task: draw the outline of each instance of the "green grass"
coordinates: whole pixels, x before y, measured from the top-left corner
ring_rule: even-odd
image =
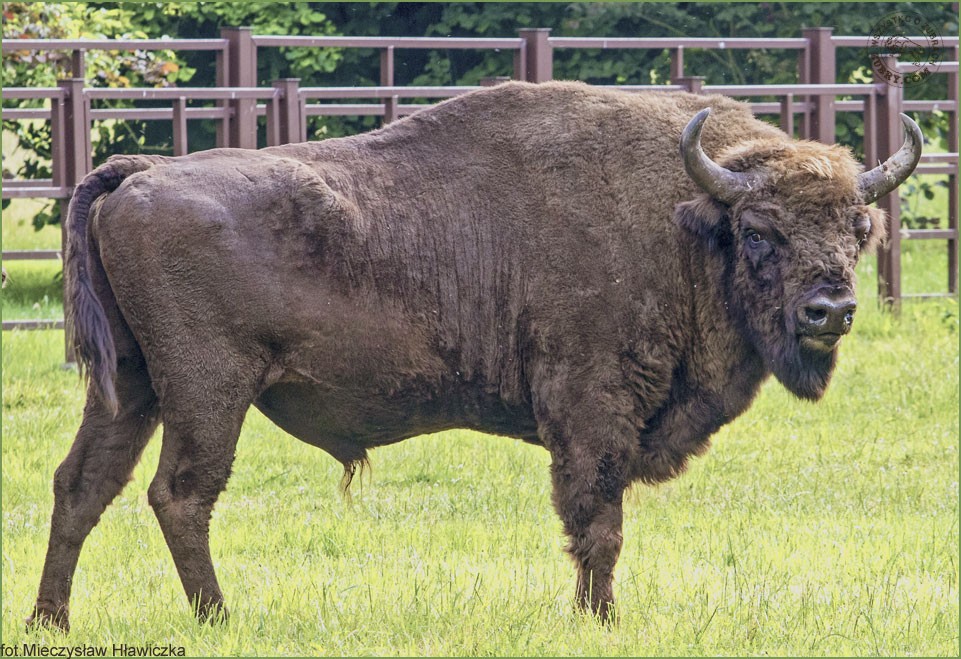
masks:
[[[27,261],[11,260],[3,263],[9,277],[8,284],[3,291],[2,315],[4,320],[22,320],[31,319],[54,320],[63,318],[63,305],[60,275],[62,267],[61,261]],[[14,199],[3,213],[2,228],[2,245],[4,250],[45,250],[61,248],[61,234],[59,226],[48,226],[37,232],[32,225],[30,218],[43,204],[36,200]]]
[[[29,199],[13,199],[7,209],[3,211],[2,240],[4,249],[59,249],[61,245],[61,234],[59,226],[48,225],[38,232],[32,225],[32,216],[45,206],[44,201]]]
[[[54,320],[63,319],[63,299],[61,273],[62,267],[60,261],[13,261],[9,266],[5,265],[9,276],[8,286],[3,290],[2,316],[4,320],[24,320],[31,319]]]
[[[712,451],[678,480],[656,488],[636,487],[629,493],[625,517],[625,544],[615,577],[622,623],[610,631],[570,613],[573,573],[550,501],[547,452],[518,442],[461,431],[419,438],[373,452],[373,470],[347,503],[337,493],[340,465],[322,452],[290,438],[252,410],[245,425],[231,482],[216,509],[212,526],[213,554],[233,617],[225,627],[200,627],[192,620],[167,548],[144,495],[158,458],[159,437],[155,437],[127,489],[107,511],[85,545],[74,584],[70,644],[179,644],[191,655],[740,655],[958,655],[958,308],[954,300],[907,302],[899,318],[863,304],[827,398],[816,406],[796,401],[776,383],[768,383],[750,412],[717,433]],[[66,642],[54,633],[26,633],[21,624],[35,598],[48,532],[52,474],[69,447],[83,408],[78,375],[61,369],[63,332],[41,331],[3,334],[2,555],[2,637],[5,644]]]

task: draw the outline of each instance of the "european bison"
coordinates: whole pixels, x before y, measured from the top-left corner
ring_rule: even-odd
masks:
[[[821,398],[832,374],[838,341],[850,330],[855,311],[854,268],[860,253],[884,238],[884,213],[867,205],[904,181],[920,159],[921,133],[905,116],[906,143],[886,164],[864,173],[846,148],[796,140],[753,117],[747,106],[724,98],[670,93],[627,94],[574,83],[510,83],[450,100],[366,135],[252,151],[220,149],[178,157],[117,156],[90,174],[77,188],[69,211],[66,274],[73,341],[90,377],[83,421],[70,453],[57,471],[50,541],[32,621],[67,628],[70,587],[82,543],[108,504],[121,491],[155,427],[163,423],[162,453],[148,494],[190,601],[201,619],[225,612],[207,543],[210,513],[229,476],[241,425],[251,403],[293,436],[327,451],[344,465],[346,484],[374,447],[449,428],[470,428],[543,445],[552,455],[553,501],[577,569],[576,602],[605,619],[613,616],[612,574],[622,543],[622,494],[632,482],[661,482],[681,474],[689,457],[706,451],[711,433],[746,410],[768,373],[805,400]]]

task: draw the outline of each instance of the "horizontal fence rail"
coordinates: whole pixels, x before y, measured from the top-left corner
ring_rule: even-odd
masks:
[[[660,85],[604,85],[625,91],[685,91],[736,97],[748,102],[754,114],[774,117],[785,132],[802,138],[835,142],[837,112],[853,112],[863,116],[865,166],[872,166],[898,149],[903,138],[898,112],[949,112],[949,153],[924,153],[916,173],[948,177],[949,202],[945,228],[903,230],[897,190],[878,202],[890,215],[889,245],[878,253],[880,299],[896,304],[902,297],[900,282],[900,241],[906,239],[943,240],[948,246],[947,294],[958,294],[958,37],[942,39],[944,59],[928,73],[947,77],[947,99],[904,100],[902,90],[876,74],[874,82],[863,84],[838,83],[836,71],[837,49],[872,47],[871,36],[834,36],[831,28],[806,28],[799,39],[551,37],[549,29],[522,29],[516,38],[375,37],[255,35],[249,28],[225,28],[216,39],[18,40],[2,42],[2,52],[70,51],[72,77],[51,88],[4,87],[3,101],[22,101],[29,106],[2,109],[5,120],[49,122],[53,141],[52,179],[3,180],[3,198],[69,198],[76,183],[93,168],[90,131],[95,122],[132,120],[173,122],[173,155],[188,154],[187,122],[204,120],[216,122],[218,146],[257,148],[258,118],[264,118],[268,146],[307,140],[309,118],[327,116],[375,116],[387,123],[435,103],[509,78],[539,83],[553,78],[554,51],[577,49],[608,51],[640,49],[668,52],[671,79]],[[216,56],[217,86],[120,89],[86,86],[84,53],[95,50],[209,51]],[[299,79],[279,79],[266,88],[257,83],[257,55],[259,48],[363,48],[379,54],[379,85],[364,87],[301,86]],[[416,49],[512,52],[512,69],[477,86],[401,86],[394,84],[397,53]],[[778,49],[797,53],[797,84],[712,84],[685,71],[685,53],[693,50]],[[58,250],[3,251],[3,260],[60,259]],[[907,76],[925,71],[925,66],[885,56],[888,70]],[[63,327],[58,321],[4,321],[3,328]],[[110,101],[126,101],[135,107],[108,107]],[[140,101],[166,104],[162,107],[136,107]]]
[[[227,39],[218,39],[28,39],[5,40],[0,47],[3,52],[34,51],[52,51],[121,50],[167,50],[190,51],[217,50],[224,51],[228,49],[229,44]]]
[[[610,38],[584,37],[550,37],[548,41],[553,49],[566,48],[597,49],[670,49],[679,48],[702,49],[807,49],[809,40],[802,38],[779,38],[771,39],[749,38]]]
[[[317,47],[372,48],[379,49],[393,47],[398,48],[421,49],[488,49],[521,50],[524,46],[524,40],[517,38],[461,38],[439,37],[371,37],[315,36],[286,36],[256,35],[251,37],[254,44],[258,47]]]

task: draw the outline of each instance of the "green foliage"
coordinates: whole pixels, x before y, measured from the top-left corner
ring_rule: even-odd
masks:
[[[133,29],[122,6],[94,8],[85,3],[49,3],[5,2],[3,6],[3,40],[28,39],[128,38],[134,39],[148,38],[147,32],[141,29]],[[190,70],[182,70],[172,51],[94,51],[86,52],[86,70],[83,74],[93,86],[126,87],[136,84],[164,86],[188,79],[191,74]],[[56,85],[56,80],[72,75],[69,51],[33,51],[23,50],[3,54],[3,86],[51,87]]]
[[[3,39],[148,38],[147,32],[132,28],[122,7],[95,8],[83,3],[3,3]],[[93,51],[85,53],[85,70],[82,74],[92,87],[168,86],[190,79],[194,69],[183,66],[172,51]],[[74,75],[69,51],[23,51],[3,52],[2,82],[4,87],[53,87],[60,79]],[[50,178],[51,139],[49,123],[3,120],[3,130],[15,135],[20,152],[28,155],[19,159],[16,166],[9,166],[6,150],[3,155],[3,176],[28,179]],[[147,144],[143,122],[101,123],[95,127],[92,139],[95,160],[99,161],[114,153],[144,150]],[[37,229],[60,222],[60,202],[51,201],[35,214],[34,224]],[[39,107],[39,101],[18,101],[16,107]],[[3,209],[9,207],[9,200],[4,200]],[[6,100],[3,107],[11,107]]]
[[[295,2],[249,2],[202,2],[130,3],[125,6],[127,17],[133,24],[140,25],[153,36],[170,35],[179,38],[217,38],[222,27],[250,27],[256,35],[304,35],[319,36],[335,34],[335,27],[319,9],[323,3]],[[273,80],[283,77],[299,77],[306,81],[334,70],[341,56],[337,49],[296,48],[271,49],[258,52],[258,84],[269,86]],[[199,86],[214,85],[213,67],[205,67],[193,81]],[[91,2],[96,6],[111,6],[117,4],[110,2]]]
[[[902,185],[900,199],[902,225],[909,229],[936,229],[945,227],[947,218],[944,212],[931,212],[932,208],[947,209],[946,191],[949,186],[944,176],[925,176],[912,176]],[[944,202],[936,206],[921,203],[937,200]]]
[[[309,3],[221,2],[189,3],[136,3],[94,2],[86,3],[3,3],[4,39],[33,38],[207,38],[218,35],[221,26],[251,26],[258,34],[331,34],[334,26]],[[211,54],[187,52],[177,55],[169,51],[93,51],[87,51],[85,76],[89,85],[109,87],[191,85],[214,86],[216,82]],[[95,165],[114,153],[171,152],[171,127],[163,122],[128,121],[95,123],[93,141]],[[3,86],[53,87],[58,79],[71,75],[70,53],[20,51],[3,54]],[[340,55],[333,49],[289,48],[264,50],[258,60],[260,68],[258,84],[269,85],[276,77],[291,76],[311,79],[334,68]],[[50,127],[44,123],[4,121],[4,130],[16,133],[20,149],[32,154],[20,161],[14,171],[4,167],[4,176],[27,178],[50,178]],[[214,147],[214,129],[205,122],[190,122],[191,144],[197,149]],[[59,203],[52,202],[35,215],[36,228],[59,221]],[[132,103],[109,102],[108,107],[128,106]],[[31,102],[18,102],[17,107],[30,107]]]
[[[873,23],[888,12],[917,9],[945,35],[957,34],[957,15],[946,5],[899,3],[874,3],[868,11],[855,11],[846,3],[515,3],[466,3],[332,3],[327,12],[342,34],[359,35],[486,37],[511,37],[522,27],[550,27],[554,36],[645,37],[797,38],[804,27],[833,25],[835,34],[849,35],[870,34]],[[669,73],[667,54],[626,50],[602,51],[559,50],[554,57],[555,77],[607,84],[648,84],[653,70],[658,80],[667,80]],[[685,52],[686,69],[690,74],[705,76],[709,84],[786,83],[797,80],[796,52],[779,50],[743,51],[723,50]],[[408,67],[397,75],[402,84],[476,84],[480,77],[510,73],[510,67],[493,67],[486,56],[468,51],[446,52],[451,62],[450,68],[424,72],[425,56],[416,52],[403,53]],[[857,49],[841,49],[838,58],[838,78],[844,80],[866,65],[865,54]],[[351,70],[367,63],[346,53],[340,70],[370,78],[370,73]],[[911,92],[921,94],[924,84]]]
[[[153,37],[168,35],[180,38],[219,38],[221,29],[227,27],[249,27],[258,35],[306,35],[319,36],[335,34],[336,28],[319,8],[326,9],[318,2],[203,2],[127,3],[123,5],[128,19],[133,24],[141,26]],[[324,84],[324,76],[337,68],[341,55],[339,49],[297,48],[263,48],[258,51],[257,85],[270,86],[274,80],[285,77],[301,78],[302,84]],[[208,53],[185,53],[184,58],[197,70],[190,85],[201,87],[217,86],[214,58]],[[212,122],[190,122],[188,126],[191,151],[215,147],[215,128]],[[91,2],[95,6],[115,6],[114,2]],[[158,129],[169,131],[169,127],[157,125]],[[261,134],[260,143],[265,143],[265,134]]]

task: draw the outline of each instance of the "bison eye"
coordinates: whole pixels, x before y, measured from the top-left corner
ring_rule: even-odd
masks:
[[[761,244],[766,242],[765,238],[757,231],[752,229],[748,230],[746,235],[749,243],[754,246],[760,246]]]
[[[773,247],[763,234],[754,228],[750,228],[745,230],[744,234],[746,243],[745,250],[747,258],[754,268],[760,268],[773,252]]]
[[[862,217],[855,225],[854,229],[855,237],[857,241],[859,250],[861,248],[863,243],[866,239],[871,228],[871,223],[869,217]]]

